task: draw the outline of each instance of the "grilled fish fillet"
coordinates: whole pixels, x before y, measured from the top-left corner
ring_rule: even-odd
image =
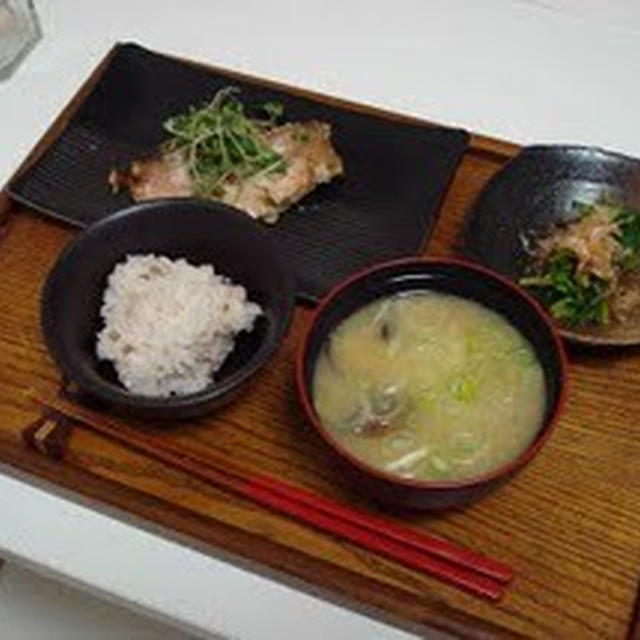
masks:
[[[317,121],[296,123],[290,123],[270,129],[264,133],[264,139],[286,162],[284,171],[254,176],[243,180],[230,178],[223,184],[224,194],[214,198],[244,211],[253,217],[274,223],[280,214],[312,191],[320,184],[329,182],[344,171],[342,160],[331,143],[331,129],[329,124]],[[134,200],[139,201],[158,198],[175,197],[187,197],[196,195],[194,183],[180,151],[158,155],[146,160],[134,161],[127,172],[111,171],[109,182],[115,192],[124,187],[128,188]]]

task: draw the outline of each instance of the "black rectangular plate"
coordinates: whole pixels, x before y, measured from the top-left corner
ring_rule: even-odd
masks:
[[[457,129],[396,121],[383,116],[366,114],[266,86],[258,80],[239,79],[232,74],[211,70],[158,54],[134,44],[121,44],[116,51],[102,77],[61,134],[33,166],[8,186],[11,197],[41,212],[83,227],[131,203],[129,194],[111,194],[106,178],[113,167],[125,167],[133,159],[150,153],[164,138],[162,123],[169,116],[209,100],[216,90],[231,84],[241,89],[240,99],[248,105],[274,100],[284,104],[286,120],[320,119],[331,123],[334,143],[345,164],[345,177],[319,188],[282,216],[272,231],[282,255],[297,278],[297,297],[314,302],[348,274],[380,261],[417,253],[427,240],[447,188],[468,144],[468,133]]]

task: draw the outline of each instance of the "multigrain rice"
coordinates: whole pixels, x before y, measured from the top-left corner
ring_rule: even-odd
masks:
[[[97,336],[96,352],[100,360],[111,360],[122,384],[131,392],[142,395],[162,397],[195,393],[206,387],[234,347],[235,336],[242,331],[250,331],[262,310],[258,305],[247,300],[246,290],[223,276],[216,274],[212,265],[195,266],[182,259],[172,260],[164,256],[146,255],[129,255],[124,262],[117,264],[109,276],[100,313],[105,325]]]

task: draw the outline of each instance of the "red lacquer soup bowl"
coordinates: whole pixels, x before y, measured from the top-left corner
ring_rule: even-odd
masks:
[[[415,509],[438,509],[463,506],[482,496],[508,478],[536,456],[550,436],[564,405],[567,391],[567,363],[563,345],[550,319],[538,303],[524,291],[490,270],[473,264],[457,260],[412,258],[382,264],[355,275],[330,292],[319,305],[300,346],[297,357],[297,390],[301,404],[309,422],[331,450],[336,469],[350,486],[374,500],[389,505]],[[459,480],[443,481],[408,479],[373,467],[346,450],[323,425],[313,405],[312,384],[316,363],[323,346],[334,329],[346,318],[362,307],[383,297],[416,291],[430,291],[451,294],[480,303],[503,316],[530,342],[543,369],[545,385],[545,402],[544,417],[537,433],[530,445],[516,458],[480,476]]]

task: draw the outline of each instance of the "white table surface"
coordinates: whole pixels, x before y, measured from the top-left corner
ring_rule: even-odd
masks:
[[[0,82],[0,183],[4,183],[87,75],[115,41],[135,41],[146,46],[227,67],[524,143],[555,142],[590,144],[640,157],[640,3],[635,0],[390,0],[302,2],[279,0],[183,0],[179,2],[126,1],[36,0],[45,36],[8,81]],[[338,638],[364,640],[418,637],[364,615],[200,552],[30,481],[0,466],[0,554],[179,623],[199,635],[216,634],[248,640]]]

